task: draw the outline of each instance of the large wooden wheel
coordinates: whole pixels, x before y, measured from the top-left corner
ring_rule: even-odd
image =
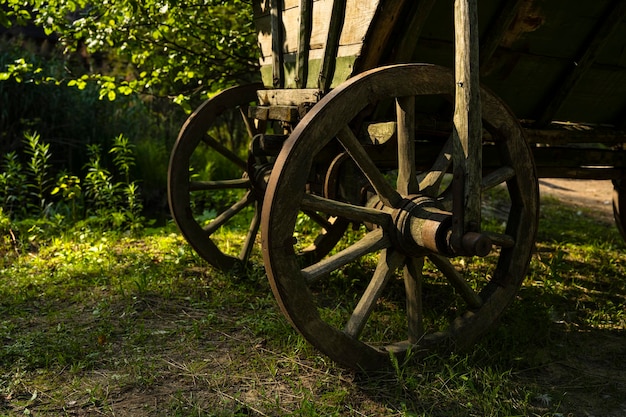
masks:
[[[168,174],[168,201],[173,218],[186,239],[198,254],[216,268],[226,271],[247,266],[254,248],[259,229],[261,205],[265,191],[266,183],[272,171],[275,148],[269,151],[261,145],[263,134],[285,136],[285,126],[265,120],[256,120],[249,116],[248,107],[257,105],[257,91],[264,88],[262,84],[250,84],[225,90],[203,103],[187,120],[181,130],[171,153]],[[321,217],[309,211],[298,227],[316,238],[299,250],[299,255],[310,262],[326,254],[343,234],[348,222],[343,219]]]
[[[455,93],[452,71],[436,66],[411,64],[393,66],[366,72],[346,82],[331,92],[303,119],[285,144],[276,162],[264,202],[262,221],[262,243],[264,260],[273,292],[284,313],[299,332],[321,351],[343,365],[355,368],[375,368],[389,364],[390,353],[402,356],[409,350],[468,345],[491,326],[514,297],[527,270],[536,231],[538,212],[538,187],[530,150],[523,137],[522,130],[508,108],[488,91],[482,90],[483,125],[482,232],[466,236],[466,250],[455,254],[448,245],[455,186],[448,181],[452,175],[450,121],[440,121],[440,115],[451,113],[449,102]],[[342,249],[319,261],[303,268],[297,260],[293,244],[294,227],[300,211],[312,210],[361,222],[363,226],[340,243]],[[325,198],[306,191],[307,174],[325,147],[334,140],[339,141],[360,173],[361,181],[350,180],[359,190],[360,200],[345,197]],[[380,145],[363,132],[392,126],[395,132]]]
[[[228,270],[246,263],[250,255],[258,230],[261,193],[254,189],[253,180],[249,176],[248,146],[253,136],[258,133],[256,125],[248,116],[247,107],[257,101],[256,93],[263,85],[251,84],[225,90],[202,104],[187,120],[181,130],[171,153],[168,174],[168,199],[171,213],[181,232],[192,247],[213,266],[223,270]],[[229,240],[227,236],[217,239],[221,227],[230,224],[234,226],[251,225],[242,246]],[[239,247],[232,251],[231,246]]]

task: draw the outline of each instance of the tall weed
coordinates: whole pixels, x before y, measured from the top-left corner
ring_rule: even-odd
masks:
[[[35,214],[42,215],[48,207],[48,196],[52,183],[50,175],[50,170],[51,166],[50,162],[51,156],[49,143],[42,142],[39,134],[26,132],[24,135],[25,153],[30,157],[27,163],[27,171],[29,178],[27,185],[30,191],[31,200],[29,203],[30,213]]]

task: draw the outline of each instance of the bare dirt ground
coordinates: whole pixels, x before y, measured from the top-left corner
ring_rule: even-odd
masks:
[[[614,222],[613,214],[612,201],[613,186],[610,180],[587,180],[565,179],[551,179],[540,179],[539,183],[541,196],[552,196],[569,205],[586,209],[600,220],[608,222]]]

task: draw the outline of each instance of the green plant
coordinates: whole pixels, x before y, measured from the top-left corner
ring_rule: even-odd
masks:
[[[87,146],[89,161],[86,166],[87,172],[85,179],[85,196],[87,199],[86,203],[89,211],[96,215],[103,215],[107,212],[109,212],[115,207],[118,202],[117,190],[118,186],[114,183],[113,178],[109,170],[104,167],[101,161],[101,147],[97,144],[92,144]]]
[[[9,152],[3,156],[2,173],[0,173],[0,201],[5,211],[7,216],[18,216],[26,214],[27,178],[22,165],[16,152]]]
[[[135,164],[135,159],[133,153],[134,145],[129,142],[129,139],[122,134],[119,134],[114,140],[113,145],[110,150],[109,153],[113,155],[113,161],[117,169],[119,170],[123,177],[125,184],[130,184],[130,170]]]
[[[76,176],[63,173],[58,179],[55,188],[52,190],[51,195],[55,195],[60,193],[64,202],[69,202],[70,208],[71,218],[74,223],[77,219],[77,202],[80,198],[82,194],[82,190],[80,184],[80,179]]]
[[[30,194],[35,201],[33,207],[39,214],[43,214],[48,207],[47,200],[47,194],[49,193],[52,183],[50,175],[51,162],[50,144],[42,142],[40,135],[36,133],[25,132],[24,135],[25,152],[30,158],[27,164],[27,172],[31,181],[27,184],[30,189]]]

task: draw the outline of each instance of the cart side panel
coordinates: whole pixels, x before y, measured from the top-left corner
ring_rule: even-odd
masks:
[[[378,0],[363,1],[359,0],[347,0],[336,59],[336,64],[333,79],[331,85],[336,85],[352,76],[355,61],[362,51],[364,38],[380,3]],[[314,0],[312,10],[312,27],[308,49],[308,74],[306,82],[302,87],[316,88],[329,30],[333,4],[333,0]],[[298,39],[300,34],[301,18],[300,0],[285,0],[282,9],[280,18],[282,31],[280,35],[282,42],[284,81],[284,88],[296,88],[296,59],[298,52]],[[274,34],[271,33],[270,0],[262,0],[254,2],[255,25],[257,30],[260,53],[261,74],[264,84],[269,87],[274,85],[272,43]]]

